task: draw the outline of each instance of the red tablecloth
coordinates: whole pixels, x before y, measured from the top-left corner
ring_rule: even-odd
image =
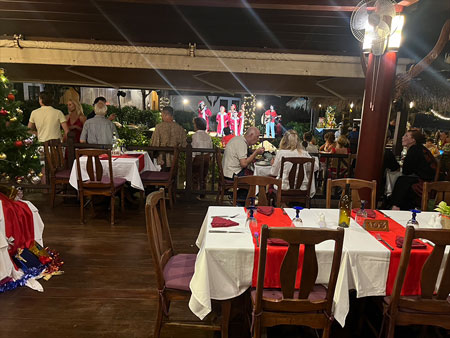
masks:
[[[2,201],[2,205],[5,223],[5,233],[7,238],[13,237],[14,241],[8,250],[10,254],[15,254],[18,248],[28,248],[33,244],[35,239],[34,232],[34,222],[32,213],[28,205],[20,201],[13,201],[0,192],[0,200]]]
[[[400,260],[402,249],[396,247],[396,239],[397,235],[401,236],[405,236],[406,229],[401,225],[392,219],[391,218],[387,218],[382,214],[376,210],[376,219],[383,220],[387,220],[389,224],[389,231],[369,231],[374,237],[378,234],[395,249],[390,254],[390,261],[386,286],[386,295],[391,295]],[[428,248],[424,249],[412,249],[411,252],[410,261],[406,275],[401,295],[416,295],[420,294],[420,276],[422,267],[428,257],[434,248],[430,245],[426,244]],[[355,214],[352,210],[352,217],[355,218]],[[362,224],[363,219],[360,223]]]
[[[266,267],[264,287],[269,288],[281,288],[279,271],[283,260],[288,248],[287,246],[272,245],[268,245],[266,263]],[[261,234],[261,228],[265,223],[270,227],[292,227],[292,219],[280,208],[275,208],[274,213],[269,216],[267,216],[257,212],[256,217],[258,225],[257,228],[251,228],[252,235],[257,231],[259,234],[258,240],[260,240]],[[259,262],[259,248],[256,244],[256,240],[253,235],[253,241],[255,246],[254,265],[253,269],[252,286],[255,287],[257,282],[257,277]],[[301,270],[303,259],[304,246],[301,246],[300,253],[296,283],[296,287],[299,287]]]
[[[112,158],[138,158],[139,162],[139,172],[141,172],[144,168],[145,164],[144,159],[144,154],[123,154],[121,155],[112,155]],[[109,156],[105,155],[101,155],[100,158],[102,160],[107,160]]]

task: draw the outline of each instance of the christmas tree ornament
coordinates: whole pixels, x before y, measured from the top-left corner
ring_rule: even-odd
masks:
[[[0,160],[6,160],[7,156],[5,153],[0,153]]]
[[[21,184],[23,182],[24,178],[23,176],[17,176],[15,179],[18,184]]]
[[[14,145],[18,148],[22,147],[24,145],[23,141],[19,140],[18,140],[14,142]]]
[[[28,146],[32,144],[33,143],[33,139],[31,138],[27,138],[29,139],[25,139],[24,142],[26,146]]]
[[[7,96],[7,99],[10,101],[14,101],[15,99],[15,95],[13,93],[9,93]]]
[[[17,121],[17,117],[12,117],[12,119],[11,117],[9,121],[12,122],[16,122]]]
[[[41,182],[41,178],[38,176],[33,176],[31,179],[31,183],[34,184],[39,184]]]
[[[5,116],[9,114],[9,112],[7,110],[3,109],[1,109],[0,112],[0,116]]]
[[[42,178],[43,177],[43,173],[41,171],[38,175],[38,177]]]

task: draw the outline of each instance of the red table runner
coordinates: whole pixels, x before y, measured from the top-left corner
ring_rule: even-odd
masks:
[[[14,238],[13,244],[9,247],[8,251],[11,255],[15,254],[18,248],[29,248],[34,242],[34,224],[32,212],[26,203],[19,201],[13,201],[0,192],[0,199],[2,203],[3,212],[5,223],[5,234],[7,238],[12,237]]]
[[[139,162],[139,166],[138,169],[140,173],[144,168],[145,166],[144,154],[123,154],[121,155],[112,155],[112,158],[138,158]],[[100,158],[102,160],[107,160],[109,156],[105,155],[101,155]]]
[[[378,234],[395,249],[393,251],[388,248],[391,252],[390,257],[390,261],[386,286],[386,295],[391,295],[400,260],[402,249],[396,246],[396,236],[405,236],[406,228],[401,225],[392,219],[386,217],[376,210],[376,219],[381,220],[387,220],[389,225],[389,231],[367,231],[375,237]],[[410,262],[407,270],[401,295],[417,295],[421,293],[420,284],[420,276],[422,267],[428,257],[434,248],[426,243],[427,249],[412,249],[411,251]],[[355,218],[355,214],[352,210],[352,218]],[[362,222],[357,222],[361,224],[362,226]]]
[[[259,262],[259,256],[260,248],[256,244],[256,239],[254,235],[255,232],[259,232],[258,241],[260,241],[261,233],[261,228],[265,223],[270,227],[292,227],[292,219],[280,208],[275,208],[273,214],[266,216],[259,212],[256,213],[257,224],[258,222],[257,228],[250,228],[253,238],[253,242],[255,246],[254,262],[252,280],[252,286],[256,287]],[[266,288],[281,288],[279,271],[283,260],[289,246],[272,245],[268,245],[267,252],[265,277],[264,286]],[[301,270],[303,261],[304,246],[301,246],[298,268],[297,272],[296,287],[299,287]]]

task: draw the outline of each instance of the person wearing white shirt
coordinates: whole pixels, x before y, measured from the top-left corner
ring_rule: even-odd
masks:
[[[283,157],[300,157],[311,158],[307,151],[303,150],[298,134],[295,130],[289,130],[284,135],[280,143],[280,145],[272,164],[270,175],[277,177],[278,179],[282,177],[282,190],[289,190],[289,174],[292,167],[292,163],[286,162],[284,166],[282,176],[281,173],[281,163]],[[309,173],[311,169],[315,172],[319,169],[318,159],[315,159],[314,168],[311,168],[310,164],[304,164],[304,179],[301,185],[300,189],[305,190],[307,189]],[[310,197],[314,197],[316,189],[315,188],[314,175],[311,184]]]
[[[192,170],[193,176],[193,190],[206,190],[206,177],[208,173],[209,166],[210,160],[210,153],[193,152],[193,166]],[[207,122],[202,118],[198,117],[194,119],[194,128],[196,132],[192,136],[192,142],[191,144],[193,148],[205,148],[212,149],[213,147],[212,140],[210,136],[206,131],[207,127]],[[206,195],[202,194],[201,193],[200,198],[202,198]]]

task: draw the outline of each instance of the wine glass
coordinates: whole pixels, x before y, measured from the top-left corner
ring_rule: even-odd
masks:
[[[361,200],[361,206],[359,210],[357,211],[356,216],[356,222],[359,224],[365,221],[363,220],[367,218],[367,213],[365,209],[365,205],[366,201],[365,200]]]
[[[255,206],[250,206],[246,209],[248,209],[248,211],[246,223],[246,228],[247,226],[250,230],[251,231],[257,231],[258,229],[258,224],[255,216],[256,208]]]
[[[255,204],[255,202],[256,198],[254,197],[249,197],[250,202],[250,206],[247,209],[247,216],[248,218],[250,214],[250,210],[253,209],[253,216],[256,217],[257,212],[257,208]]]
[[[407,222],[406,226],[412,226],[417,229],[418,227],[419,229],[419,223],[416,219],[417,214],[420,213],[421,213],[421,211],[416,209],[411,209],[413,210],[409,210],[412,212],[412,218]]]
[[[296,227],[300,227],[304,225],[303,224],[302,219],[298,216],[300,215],[300,211],[304,209],[302,208],[304,207],[296,206],[294,208],[296,211],[296,215],[292,220],[292,226]]]

